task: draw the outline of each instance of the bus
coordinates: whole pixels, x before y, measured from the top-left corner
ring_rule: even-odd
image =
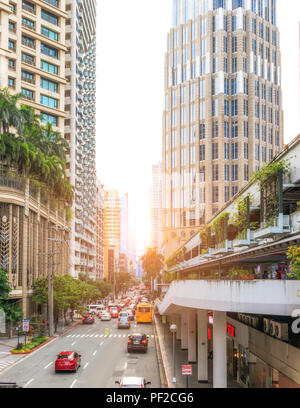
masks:
[[[136,322],[139,323],[152,323],[152,305],[149,303],[140,303],[137,305],[136,314]]]

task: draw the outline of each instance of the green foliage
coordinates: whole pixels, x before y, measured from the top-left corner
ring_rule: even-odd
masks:
[[[289,260],[290,268],[291,273],[288,274],[288,277],[294,279],[300,280],[300,247],[295,246],[291,246],[288,250],[286,256],[287,254],[287,259]]]
[[[8,170],[13,169],[19,175],[26,179],[30,179],[39,183],[52,196],[56,199],[64,202],[69,205],[72,205],[74,193],[73,187],[69,182],[66,173],[66,154],[68,147],[67,141],[61,136],[59,132],[54,131],[49,123],[45,126],[41,125],[39,116],[35,114],[33,109],[24,105],[19,109],[17,105],[20,95],[12,95],[5,89],[0,92],[0,159],[3,166]],[[11,128],[15,128],[15,133],[10,133]]]
[[[281,170],[282,170],[283,174],[284,174],[288,173],[290,166],[290,165],[289,161],[285,160],[280,160],[282,161],[276,161],[271,163],[264,167],[253,175],[252,180],[255,182],[259,182],[262,189],[263,189],[266,184],[271,178],[276,177]]]
[[[300,201],[298,201],[297,204],[297,210],[300,210]]]
[[[215,236],[215,240],[216,244],[223,243],[226,239],[226,224],[228,223],[229,217],[229,213],[225,212],[212,222],[211,226],[211,230]]]
[[[171,256],[168,258],[165,261],[168,268],[175,266],[184,261],[184,257],[186,252],[186,247],[181,248],[173,252]]]
[[[148,247],[147,251],[142,257],[142,263],[143,271],[144,269],[146,275],[146,279],[149,279],[157,277],[164,266],[164,264],[163,259],[164,261],[163,255],[162,255],[158,252],[158,248],[152,248]]]
[[[33,339],[31,339],[33,340],[25,345],[22,344],[22,345],[23,346],[18,349],[16,348],[12,350],[12,353],[16,354],[19,353],[30,351],[41,345],[49,340],[49,337],[37,337]]]
[[[251,268],[239,267],[232,267],[229,272],[228,276],[232,279],[236,279],[242,277],[248,277],[254,274]]]
[[[1,305],[1,300],[3,301],[8,299],[9,295],[9,294],[11,291],[11,289],[9,285],[9,280],[7,271],[3,269],[0,269],[0,307]]]

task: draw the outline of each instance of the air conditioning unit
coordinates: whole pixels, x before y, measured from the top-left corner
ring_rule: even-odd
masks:
[[[252,317],[251,319],[251,323],[252,327],[257,328],[259,324],[259,318],[257,317]]]
[[[277,323],[275,321],[271,320],[270,323],[270,329],[269,334],[274,337],[275,337],[275,328]]]
[[[264,318],[264,333],[265,333],[269,334],[270,330],[270,321],[271,320]]]
[[[289,336],[288,331],[288,324],[286,323],[279,323],[275,322],[275,332],[274,336],[279,339],[284,341],[288,341]]]

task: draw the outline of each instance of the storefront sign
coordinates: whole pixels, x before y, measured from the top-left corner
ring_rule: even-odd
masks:
[[[166,324],[167,323],[167,319],[166,316],[162,316],[162,324]]]
[[[226,325],[226,329],[227,335],[228,333],[231,337],[235,337],[235,327],[229,324]]]
[[[192,365],[183,365],[182,368],[182,375],[186,375],[191,376],[192,374]]]

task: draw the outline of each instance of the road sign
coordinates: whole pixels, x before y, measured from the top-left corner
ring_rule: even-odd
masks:
[[[167,323],[167,319],[166,316],[162,316],[162,323],[165,324]]]
[[[23,326],[23,332],[29,332],[30,330],[30,320],[22,320]]]
[[[106,328],[105,331],[105,336],[108,337],[109,335],[109,328]]]
[[[183,365],[182,368],[182,375],[191,376],[192,374],[192,365]]]

